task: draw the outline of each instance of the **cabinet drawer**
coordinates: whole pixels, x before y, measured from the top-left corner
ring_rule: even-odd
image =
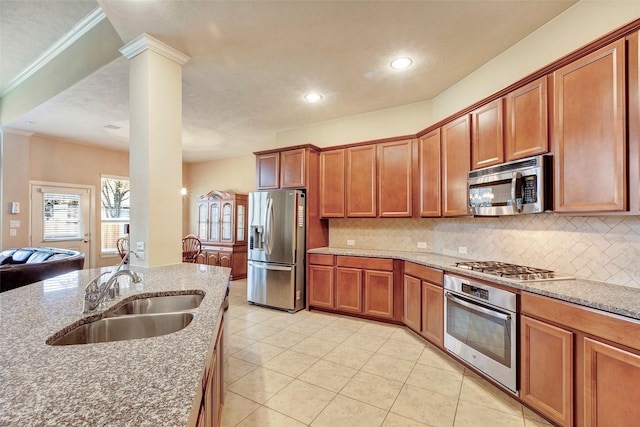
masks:
[[[407,274],[429,282],[437,284],[441,286],[443,285],[443,271],[420,265],[409,262],[405,262],[405,274]]]
[[[375,258],[360,257],[342,256],[337,256],[337,265],[339,266],[357,268],[380,270],[393,271],[393,259]]]
[[[640,321],[615,314],[603,312],[589,307],[584,307],[547,297],[529,293],[524,291],[521,295],[521,313],[556,323],[570,329],[585,332],[616,343],[621,343],[632,348],[640,350]]]
[[[309,254],[308,257],[308,264],[333,266],[334,264],[334,255],[322,254]]]

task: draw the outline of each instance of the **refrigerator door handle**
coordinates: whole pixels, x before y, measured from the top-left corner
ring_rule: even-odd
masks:
[[[291,266],[280,266],[263,264],[255,263],[251,261],[248,262],[249,266],[256,268],[268,270],[283,271],[289,271],[293,270]]]
[[[274,214],[273,210],[274,208],[273,203],[273,199],[269,198],[267,204],[266,210],[265,227],[266,234],[265,239],[266,248],[265,251],[268,255],[272,253],[273,247],[273,228],[275,227],[274,218]]]

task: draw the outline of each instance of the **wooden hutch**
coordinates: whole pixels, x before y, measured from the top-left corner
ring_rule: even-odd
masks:
[[[198,258],[198,263],[232,268],[230,280],[245,278],[247,274],[247,237],[248,195],[215,190],[199,197],[197,201],[198,216],[197,235],[202,243],[202,252]]]

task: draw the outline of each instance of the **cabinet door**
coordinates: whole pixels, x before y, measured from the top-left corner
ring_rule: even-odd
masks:
[[[379,197],[378,208],[380,217],[412,217],[412,162],[413,140],[403,141],[378,144],[378,191]]]
[[[309,298],[309,305],[317,307],[334,308],[334,283],[333,276],[334,270],[331,266],[309,265],[309,272],[308,288]]]
[[[233,266],[233,257],[231,252],[219,252],[218,255],[219,256],[218,261],[218,265],[221,267],[225,267],[232,268]]]
[[[219,242],[221,238],[221,211],[220,200],[209,203],[209,241],[215,242]]]
[[[476,169],[488,166],[504,163],[503,115],[503,100],[500,98],[473,111],[471,120],[473,128],[471,147],[472,159],[472,168]]]
[[[376,217],[377,213],[376,174],[376,145],[368,145],[366,146],[347,148],[347,168],[346,181],[347,195],[346,199],[347,207],[347,217]]]
[[[624,211],[626,207],[625,67],[625,40],[619,40],[558,70],[553,74],[554,96],[554,117],[555,205],[554,210],[558,212],[591,212]]]
[[[520,316],[520,341],[521,345],[520,356],[520,396],[522,400],[538,410],[549,419],[562,426],[571,426],[573,421],[573,333],[546,323],[535,320],[526,316]]]
[[[640,355],[585,337],[583,341],[584,368],[580,371],[583,376],[583,426],[629,426],[636,425],[640,419],[640,369]]]
[[[510,161],[530,156],[541,154],[548,152],[548,114],[547,77],[545,76],[506,95],[506,160]]]
[[[304,188],[306,185],[305,175],[306,157],[306,149],[296,149],[294,150],[284,151],[280,153],[280,188]]]
[[[205,264],[213,266],[218,266],[219,264],[219,253],[216,251],[206,251],[205,254]]]
[[[198,237],[201,241],[204,240],[209,240],[207,232],[208,230],[208,203],[198,203]]]
[[[393,272],[366,270],[364,272],[365,277],[364,282],[364,314],[372,316],[388,318],[393,320]]]
[[[221,231],[220,236],[220,240],[228,243],[233,241],[233,230],[234,226],[233,215],[233,203],[229,201],[224,201],[221,206],[221,216],[220,227]]]
[[[419,193],[418,197],[420,214],[421,217],[439,217],[441,213],[441,132],[439,128],[420,138],[418,142],[418,173]]]
[[[360,269],[337,267],[336,270],[336,302],[335,309],[349,312],[362,313],[363,309],[362,298],[362,270]]]
[[[403,323],[415,331],[420,333],[421,327],[421,306],[422,302],[421,291],[421,280],[405,274],[403,285],[404,311]]]
[[[246,243],[247,238],[246,234],[247,228],[247,204],[246,200],[244,201],[238,201],[236,205],[235,238],[235,243],[238,244]]]
[[[275,189],[279,188],[279,164],[280,158],[279,153],[271,153],[269,154],[264,154],[256,156],[256,187],[258,190],[269,189]]]
[[[442,127],[442,174],[443,216],[460,216],[467,215],[468,210],[467,205],[467,175],[470,169],[470,120],[468,114],[443,126]]]
[[[341,218],[345,217],[345,149],[320,152],[320,216],[324,218]]]
[[[433,343],[442,348],[444,344],[444,292],[442,287],[428,282],[422,281],[422,335]]]

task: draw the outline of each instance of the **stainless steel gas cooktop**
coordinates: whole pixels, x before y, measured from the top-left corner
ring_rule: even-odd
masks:
[[[472,261],[470,262],[459,262],[455,264],[456,267],[471,270],[515,280],[528,281],[563,280],[573,279],[572,277],[558,276],[554,271],[519,265],[495,261]]]

